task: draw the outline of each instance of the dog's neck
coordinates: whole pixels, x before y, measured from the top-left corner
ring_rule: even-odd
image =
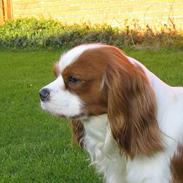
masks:
[[[84,124],[85,132],[85,146],[87,146],[89,145],[95,147],[93,146],[97,146],[99,148],[104,148],[101,146],[104,146],[106,136],[108,128],[108,123],[107,114],[104,114],[104,115],[88,117],[87,119],[82,120],[83,126]],[[91,140],[92,138],[92,142]],[[89,147],[85,147],[87,148]]]
[[[107,177],[113,177],[113,178],[117,183],[124,179],[124,178],[126,174],[126,160],[119,152],[118,146],[112,136],[109,125],[108,121],[107,114],[102,115],[93,117],[91,117],[87,118],[89,119],[84,119],[82,122],[84,126],[85,130],[84,143],[84,147],[89,154],[91,160],[91,164],[94,164],[99,173],[103,173],[105,179],[111,179]]]

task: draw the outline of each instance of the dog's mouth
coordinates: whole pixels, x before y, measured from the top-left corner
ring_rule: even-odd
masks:
[[[72,120],[78,120],[85,119],[87,116],[87,114],[83,112],[82,112],[79,114],[71,116],[67,115],[63,114],[65,113],[59,112],[55,112],[51,110],[50,110],[46,107],[45,106],[41,101],[41,107],[43,111],[44,109],[44,111],[49,113],[55,116],[62,118],[64,118]]]

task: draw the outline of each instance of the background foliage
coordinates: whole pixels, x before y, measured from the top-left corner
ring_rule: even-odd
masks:
[[[77,24],[71,25],[65,25],[59,22],[52,20],[44,20],[46,19],[39,20],[32,18],[27,18],[25,19],[21,19],[11,20],[0,26],[0,47],[10,48],[11,47],[17,47],[24,48],[29,47],[33,48],[42,47],[48,48],[50,47],[55,48],[55,47],[59,48],[65,46],[74,46],[82,43],[86,43],[99,42],[111,44],[121,47],[125,47],[146,48],[155,48],[166,47],[170,48],[174,47],[179,48],[183,48],[183,36],[181,31],[176,30],[176,26],[173,22],[169,25],[163,25],[157,29],[152,28],[148,25],[143,29],[136,21],[132,22],[125,21],[123,28],[114,28],[107,24],[99,25],[82,24],[82,25]]]

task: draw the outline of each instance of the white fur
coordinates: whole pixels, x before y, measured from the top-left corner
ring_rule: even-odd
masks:
[[[89,154],[91,160],[91,164],[95,165],[97,171],[103,174],[106,181],[106,183],[121,183],[123,179],[124,180],[125,176],[126,172],[125,165],[125,158],[121,156],[118,150],[117,144],[115,142],[111,134],[110,127],[109,129],[107,115],[99,115],[101,116],[93,117],[88,118],[90,119],[84,120],[82,121],[85,129],[85,135],[84,139],[85,143],[85,148]],[[122,182],[125,183],[124,181]]]
[[[139,62],[132,58],[128,57],[129,61],[135,64],[139,64],[143,69],[155,93],[157,105],[157,118],[158,124],[163,135],[164,142],[166,147],[164,152],[158,153],[151,157],[141,156],[137,156],[132,160],[124,157],[120,153],[117,145],[111,134],[108,122],[107,115],[97,116],[82,120],[85,130],[85,138],[84,136],[85,148],[89,154],[92,162],[96,167],[98,171],[104,175],[106,183],[169,183],[171,179],[169,166],[171,157],[176,150],[177,144],[183,137],[183,88],[169,86],[162,81]],[[64,85],[61,77],[46,87],[53,89],[52,91],[50,103],[42,103],[42,107],[47,110],[54,113],[63,114],[67,116],[71,116],[79,114],[83,104],[79,97],[64,90]],[[62,72],[66,67],[74,62],[82,53],[88,49],[96,48],[101,45],[91,44],[93,45],[82,45],[71,50],[61,57],[60,66]]]

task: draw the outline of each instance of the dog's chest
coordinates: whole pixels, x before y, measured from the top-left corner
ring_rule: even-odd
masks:
[[[90,155],[92,162],[98,160],[101,155],[102,157],[102,152],[104,151],[104,147],[106,142],[105,141],[107,134],[108,129],[107,128],[107,119],[106,115],[102,115],[98,117],[92,117],[86,121],[84,121],[85,135],[84,140],[85,144],[85,148],[88,152]]]
[[[98,172],[102,173],[107,181],[107,182],[112,183],[120,183],[124,179],[126,170],[125,166],[125,162],[124,158],[120,155],[119,150],[111,134],[110,129],[108,126],[107,117],[106,115],[102,115],[97,117],[92,117],[88,120],[83,122],[85,130],[85,135],[84,139],[85,147],[90,156],[91,162],[91,164],[94,164]]]

